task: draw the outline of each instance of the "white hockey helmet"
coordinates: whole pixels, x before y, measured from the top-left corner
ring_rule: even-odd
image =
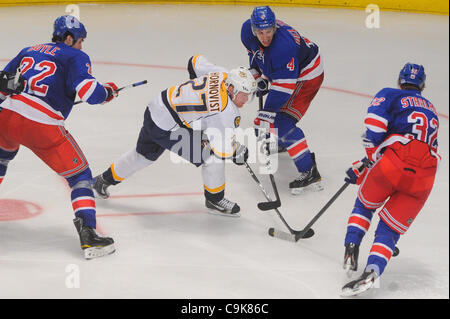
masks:
[[[246,68],[241,66],[237,68],[230,70],[227,77],[225,81],[227,88],[231,85],[233,85],[233,93],[235,96],[238,92],[242,92],[253,95],[257,89],[257,84],[253,76],[250,71]]]

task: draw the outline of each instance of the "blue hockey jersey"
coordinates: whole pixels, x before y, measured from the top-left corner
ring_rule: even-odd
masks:
[[[420,91],[389,88],[384,88],[375,95],[368,108],[368,112],[365,118],[364,122],[366,129],[366,138],[374,145],[373,149],[368,151],[369,160],[375,161],[384,148],[396,142],[407,144],[410,140],[415,139],[429,144],[431,154],[439,160],[441,156],[437,155],[439,119],[435,108],[431,102],[422,96]]]
[[[5,67],[4,71],[15,72],[20,67],[21,73],[26,80],[26,85],[22,94],[18,95],[7,96],[6,100],[1,104],[2,108],[10,109],[30,119],[41,123],[53,125],[62,125],[72,110],[74,101],[77,95],[82,100],[91,104],[98,104],[104,102],[107,97],[107,91],[91,74],[91,63],[88,55],[82,51],[71,47],[61,42],[42,44],[25,48]]]
[[[241,41],[247,49],[250,60],[250,67],[259,70],[271,83],[270,90],[266,99],[264,110],[273,112],[277,112],[289,99],[295,91],[298,82],[315,78],[323,73],[323,65],[320,56],[318,46],[299,34],[295,29],[279,20],[277,20],[277,29],[271,43],[267,48],[262,46],[252,31],[251,26],[251,21],[247,20],[243,25],[241,31]]]

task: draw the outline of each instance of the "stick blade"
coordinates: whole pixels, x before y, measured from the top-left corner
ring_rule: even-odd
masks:
[[[315,233],[313,229],[311,227],[306,233],[302,234],[304,232],[302,231],[297,233],[296,236],[296,241],[298,241],[300,239],[306,239],[311,237],[315,235]]]
[[[269,236],[292,242],[296,242],[296,239],[294,234],[288,233],[271,227],[268,231]]]
[[[265,211],[272,210],[277,208],[281,206],[281,202],[277,200],[278,201],[262,202],[258,203],[257,205],[260,210]]]

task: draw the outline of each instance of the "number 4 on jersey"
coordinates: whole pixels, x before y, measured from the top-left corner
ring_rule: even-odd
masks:
[[[294,58],[293,57],[287,65],[287,68],[291,71],[293,71],[295,68]]]

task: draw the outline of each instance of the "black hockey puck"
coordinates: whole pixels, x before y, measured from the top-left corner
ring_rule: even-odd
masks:
[[[268,229],[268,232],[269,236],[273,237],[274,235],[274,228],[272,227]]]

